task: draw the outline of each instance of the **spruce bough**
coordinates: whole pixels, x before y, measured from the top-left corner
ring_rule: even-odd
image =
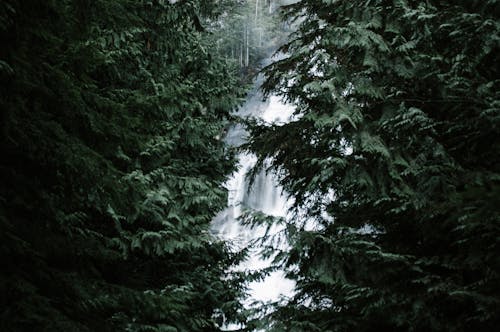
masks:
[[[211,218],[226,205],[226,192],[221,186],[234,167],[234,158],[217,138],[227,123],[230,111],[237,105],[243,93],[236,68],[211,49],[210,36],[204,29],[204,17],[214,19],[213,11],[222,9],[204,1],[189,0],[171,4],[167,1],[7,0],[0,3],[0,34],[3,46],[0,55],[1,98],[0,175],[0,231],[2,270],[0,277],[0,331],[218,331],[223,322],[244,320],[239,302],[244,290],[241,277],[227,275],[227,270],[241,258],[209,234]]]
[[[262,325],[273,331],[490,331],[499,325],[500,283],[500,237],[499,208],[500,186],[499,130],[500,111],[498,59],[500,33],[498,1],[326,1],[304,0],[285,8],[286,19],[298,19],[298,29],[281,49],[286,57],[267,67],[265,91],[280,95],[297,106],[295,120],[281,126],[250,122],[252,134],[248,149],[256,153],[262,162],[270,157],[286,190],[295,197],[295,206],[301,213],[287,223],[290,249],[277,253],[277,262],[297,284],[297,293],[286,303],[277,303]],[[312,218],[315,229],[304,227]]]

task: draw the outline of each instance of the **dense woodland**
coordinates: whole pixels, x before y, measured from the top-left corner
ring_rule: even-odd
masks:
[[[424,0],[306,0],[296,1],[254,0],[5,0],[0,3],[0,126],[0,256],[0,331],[223,331],[233,322],[244,331],[365,332],[374,331],[494,331],[500,324],[500,189],[500,5],[498,0]],[[279,235],[262,238],[263,254],[274,256],[274,269],[284,269],[297,286],[294,294],[250,311],[245,305],[247,283],[263,275],[234,270],[247,254],[209,232],[212,218],[228,204],[224,183],[236,167],[235,151],[222,141],[227,127],[236,121],[232,113],[244,100],[262,60],[275,51],[274,44],[281,44],[277,60],[264,68],[264,93],[279,95],[296,107],[294,118],[286,124],[268,124],[252,118],[245,121],[251,136],[244,148],[258,155],[258,165],[276,173],[294,203],[289,218],[273,218],[250,212],[243,221],[253,225],[283,223],[287,246],[278,245]]]
[[[276,261],[287,268],[290,277],[297,281],[297,293],[291,301],[278,307],[264,324],[271,331],[494,331],[500,325],[500,172],[500,78],[499,74],[500,8],[498,1],[327,1],[304,0],[287,8],[286,17],[299,20],[299,27],[281,50],[290,55],[267,68],[266,91],[278,93],[296,105],[296,120],[282,126],[260,126],[255,123],[249,147],[263,159],[270,158],[281,176],[282,184],[294,197],[299,214],[286,228],[291,247],[287,252],[277,254]],[[307,219],[314,219],[315,228],[307,227]]]
[[[227,195],[222,184],[235,166],[233,153],[226,149],[220,138],[233,110],[244,97],[248,84],[247,76],[249,61],[241,65],[239,59],[216,47],[221,37],[221,24],[228,25],[222,15],[238,15],[247,6],[229,1],[184,1],[172,4],[167,1],[87,0],[48,1],[44,0],[0,2],[1,60],[1,175],[0,217],[2,257],[0,331],[215,331],[223,320],[245,320],[239,300],[244,289],[243,276],[227,276],[225,271],[243,257],[209,234],[209,225],[213,216],[225,206]],[[256,47],[247,50],[248,42],[244,45],[247,59],[256,60]],[[243,30],[238,24],[233,31]]]

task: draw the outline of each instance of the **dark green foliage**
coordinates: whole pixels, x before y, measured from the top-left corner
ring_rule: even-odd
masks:
[[[296,197],[296,206],[315,221],[315,229],[304,228],[304,218],[298,217],[287,229],[291,247],[280,262],[297,282],[297,293],[288,304],[278,306],[263,324],[273,331],[491,331],[500,324],[500,222],[499,217],[500,195],[500,81],[499,72],[500,30],[498,1],[329,1],[305,0],[288,7],[285,14],[290,18],[301,17],[298,30],[282,49],[288,56],[267,68],[266,91],[277,93],[297,104],[298,119],[283,126],[253,124],[250,148],[262,159],[273,157],[273,167],[280,170],[282,185]]]
[[[215,331],[223,319],[240,320],[240,305],[237,300],[243,292],[241,281],[227,276],[225,271],[240,259],[207,232],[211,218],[226,204],[226,194],[221,185],[234,166],[234,161],[219,139],[230,112],[244,91],[238,87],[237,71],[213,52],[201,22],[206,17],[212,17],[219,3],[204,1],[184,1],[174,4],[164,1],[99,0],[29,1],[8,0],[0,2],[1,152],[0,232],[2,272],[0,276],[0,331]]]

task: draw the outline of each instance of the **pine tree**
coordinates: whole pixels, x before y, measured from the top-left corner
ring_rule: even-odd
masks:
[[[290,248],[284,252],[276,252],[276,260],[297,283],[297,293],[287,302],[275,305],[262,324],[271,331],[492,331],[500,322],[500,262],[498,255],[500,244],[499,199],[500,195],[499,142],[500,98],[498,62],[500,31],[498,1],[326,1],[304,0],[286,7],[284,18],[297,21],[298,29],[281,49],[285,57],[268,67],[264,90],[280,95],[297,106],[295,119],[286,125],[267,125],[256,122],[250,123],[252,134],[248,148],[256,153],[262,161],[272,157],[272,167],[281,175],[281,183],[295,199],[296,217],[288,222],[287,231]],[[306,227],[313,219],[315,228]]]
[[[226,205],[226,193],[222,185],[234,166],[234,158],[219,139],[232,111],[245,91],[238,86],[238,70],[215,52],[204,26],[205,20],[216,18],[219,2],[187,1],[68,0],[60,1],[32,0],[26,1],[9,0],[0,2],[0,64],[1,152],[0,231],[2,270],[0,277],[0,331],[217,331],[224,320],[237,321],[244,319],[238,300],[244,292],[242,276],[227,274],[228,269],[242,258],[209,233],[209,224],[213,216]]]
[[[220,55],[239,65],[246,81],[250,81],[254,79],[256,73],[261,66],[260,62],[274,51],[280,40],[285,38],[286,34],[280,25],[280,20],[278,16],[279,1],[239,0],[227,5],[231,7],[231,14],[226,16],[223,20],[212,20],[210,27],[215,28],[215,33],[212,34],[212,41],[215,45]]]

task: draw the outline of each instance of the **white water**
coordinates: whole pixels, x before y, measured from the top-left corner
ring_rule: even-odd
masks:
[[[247,154],[239,154],[239,169],[229,180],[226,185],[229,191],[228,208],[222,212],[214,219],[212,228],[214,232],[223,238],[237,244],[241,248],[247,246],[265,233],[265,227],[250,228],[240,225],[237,219],[245,208],[255,209],[269,215],[285,217],[290,203],[286,196],[282,192],[273,175],[262,171],[257,175],[252,186],[249,191],[249,182],[245,175],[253,167],[256,161],[255,156]],[[289,120],[294,110],[292,106],[282,103],[277,96],[270,96],[267,101],[262,101],[262,94],[255,90],[236,114],[242,117],[251,116],[260,118],[267,122],[283,123]],[[250,284],[250,296],[248,304],[255,301],[274,301],[279,299],[281,295],[292,295],[294,286],[292,281],[285,279],[283,271],[272,272],[263,282],[255,282]],[[237,269],[252,270],[260,269],[269,266],[269,262],[259,258],[258,254],[259,248],[252,248],[250,257]],[[232,146],[238,146],[243,143],[247,134],[240,125],[236,125],[227,132],[226,143]],[[279,232],[279,228],[275,227],[271,229],[271,234]]]

